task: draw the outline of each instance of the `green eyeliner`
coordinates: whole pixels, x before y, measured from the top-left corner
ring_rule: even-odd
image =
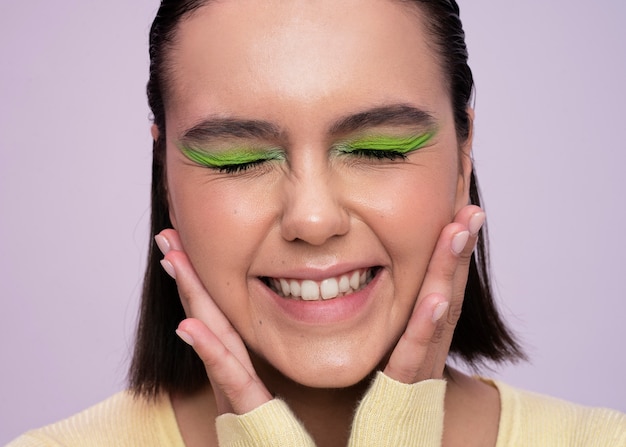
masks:
[[[217,153],[213,153],[202,150],[193,149],[185,146],[181,146],[181,151],[186,157],[192,161],[205,166],[215,168],[221,168],[229,166],[234,166],[270,160],[280,160],[284,159],[284,154],[282,150],[276,149],[263,150],[241,149],[230,150]]]
[[[384,151],[392,151],[403,154],[422,148],[436,134],[433,132],[429,132],[409,137],[401,138],[385,136],[372,136],[340,143],[336,148],[342,152],[349,153],[361,150]]]

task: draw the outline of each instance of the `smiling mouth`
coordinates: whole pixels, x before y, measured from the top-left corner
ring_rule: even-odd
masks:
[[[378,268],[369,268],[365,269],[360,269],[334,277],[327,278],[321,281],[263,277],[262,280],[268,287],[281,297],[298,300],[311,301],[329,300],[356,292],[366,287],[376,275]]]

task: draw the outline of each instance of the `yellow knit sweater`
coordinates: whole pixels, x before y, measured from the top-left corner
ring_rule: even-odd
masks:
[[[501,414],[497,447],[513,446],[570,447],[626,447],[626,415],[612,410],[589,408],[548,397],[518,390],[499,382],[493,382],[500,392]],[[61,422],[27,433],[11,443],[6,447],[76,446],[99,447],[110,446],[155,447],[159,446],[184,447],[169,398],[164,394],[155,403],[133,398],[128,392],[121,392],[101,403]],[[443,430],[443,399],[445,392],[445,381],[431,380],[412,385],[407,385],[396,382],[379,373],[370,389],[356,411],[349,447],[411,446],[440,447]],[[243,416],[221,415],[216,422],[220,447],[273,446],[296,447],[314,446],[312,440],[284,403],[276,399]]]

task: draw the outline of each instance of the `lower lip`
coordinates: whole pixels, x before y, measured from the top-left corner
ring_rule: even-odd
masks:
[[[292,299],[281,297],[272,290],[265,286],[274,302],[280,309],[292,319],[301,323],[318,325],[340,323],[357,317],[362,314],[373,296],[381,274],[382,270],[381,268],[366,287],[356,292],[329,300],[323,300],[309,301]]]

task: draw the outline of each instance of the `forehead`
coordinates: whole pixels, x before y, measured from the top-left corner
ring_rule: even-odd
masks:
[[[175,45],[169,55],[171,71],[169,75],[168,109],[175,114],[182,109],[187,113],[206,113],[207,108],[216,113],[226,115],[239,113],[244,109],[252,114],[273,111],[280,114],[282,104],[301,108],[349,105],[355,101],[398,102],[414,99],[426,108],[446,97],[443,77],[427,33],[421,11],[411,3],[388,0],[262,0],[225,0],[210,2],[179,24]]]

